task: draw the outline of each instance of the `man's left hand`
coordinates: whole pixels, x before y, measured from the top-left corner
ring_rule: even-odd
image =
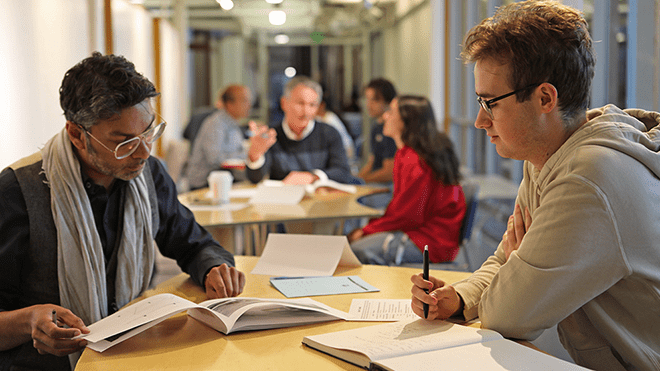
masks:
[[[207,296],[210,299],[231,297],[235,297],[241,294],[245,285],[245,275],[240,271],[234,267],[229,267],[226,263],[211,269],[207,275],[204,283]]]

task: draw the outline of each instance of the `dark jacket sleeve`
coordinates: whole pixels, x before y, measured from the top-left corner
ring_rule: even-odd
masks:
[[[163,256],[175,259],[184,272],[188,273],[197,284],[203,285],[204,275],[213,267],[224,263],[234,267],[234,259],[232,254],[219,245],[205,229],[196,222],[192,212],[179,202],[175,185],[168,173],[156,158],[150,157],[149,163],[157,194],[160,222],[156,238],[156,242]]]
[[[350,183],[352,179],[348,159],[339,133],[336,129],[329,125],[321,122],[316,122],[324,129],[324,138],[327,142],[327,148],[329,153],[327,166],[325,168],[319,169],[325,172],[329,179],[342,183]]]
[[[0,175],[0,311],[18,309],[17,305],[21,292],[20,287],[21,267],[28,249],[29,241],[29,223],[26,205],[18,182],[13,170],[6,168]]]

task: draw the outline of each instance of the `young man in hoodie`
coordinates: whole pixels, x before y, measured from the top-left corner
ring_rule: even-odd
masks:
[[[545,330],[557,324],[561,341],[576,363],[597,370],[660,370],[660,280],[660,231],[660,153],[660,114],[638,110],[623,110],[611,105],[587,112],[595,60],[586,22],[576,10],[554,2],[527,1],[504,7],[469,32],[464,43],[463,58],[474,63],[475,87],[480,109],[474,126],[485,130],[501,156],[524,160],[524,175],[508,227],[496,252],[469,279],[450,285],[436,278],[423,280],[421,275],[413,276],[413,310],[423,317],[423,304],[429,304],[429,319],[441,319],[456,315],[471,319],[479,316],[483,327],[496,330],[506,337],[533,340]]]

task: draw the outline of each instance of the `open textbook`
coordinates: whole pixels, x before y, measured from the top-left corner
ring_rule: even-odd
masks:
[[[389,370],[393,371],[412,370],[416,371],[433,369],[458,370],[587,370],[581,367],[503,338],[500,334],[494,331],[469,327],[438,320],[432,321],[418,319],[407,320],[361,328],[305,337],[302,342],[307,346],[361,367],[373,370]]]
[[[257,186],[255,194],[251,198],[249,202],[251,204],[298,204],[306,194],[311,196],[320,188],[330,188],[348,193],[356,193],[358,188],[354,185],[339,183],[330,179],[320,179],[308,185],[286,185],[282,181],[266,179]]]
[[[101,352],[155,325],[176,314],[187,310],[188,315],[216,330],[225,334],[234,332],[287,327],[341,319],[346,319],[347,313],[335,309],[309,298],[293,299],[235,298],[211,299],[198,304],[172,294],[159,294],[123,308],[117,312],[89,326],[90,333],[79,336],[88,340],[88,348]]]

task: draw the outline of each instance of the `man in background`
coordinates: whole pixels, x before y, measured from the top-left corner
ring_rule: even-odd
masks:
[[[314,120],[323,94],[321,86],[316,82],[305,76],[292,78],[286,85],[280,102],[285,115],[282,123],[274,128],[258,126],[251,121],[250,126],[253,135],[250,139],[250,147],[248,152],[247,173],[249,180],[254,183],[261,181],[267,174],[270,179],[281,180],[287,184],[310,184],[319,179],[329,179],[342,183],[348,183],[353,180],[341,138],[337,130],[325,123]]]
[[[392,173],[394,165],[394,158],[397,148],[392,138],[383,135],[383,115],[389,108],[391,102],[397,95],[395,88],[391,82],[382,78],[378,78],[369,82],[365,89],[366,106],[368,114],[372,119],[370,139],[371,152],[366,163],[359,171],[358,177],[369,183],[384,183],[390,185],[392,182]]]
[[[186,168],[186,178],[190,189],[197,189],[207,186],[207,178],[210,172],[221,168],[223,163],[231,159],[246,160],[246,151],[243,145],[245,138],[243,132],[239,126],[240,121],[248,117],[252,104],[252,94],[248,87],[241,85],[230,85],[219,94],[218,100],[221,104],[222,108],[212,114],[204,120],[192,148],[191,155]]]

